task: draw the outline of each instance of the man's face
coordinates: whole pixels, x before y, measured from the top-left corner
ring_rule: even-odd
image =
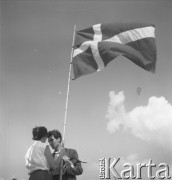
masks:
[[[53,135],[49,137],[48,140],[49,143],[53,150],[54,149],[58,149],[59,146],[61,142],[61,139],[60,138],[56,139]]]

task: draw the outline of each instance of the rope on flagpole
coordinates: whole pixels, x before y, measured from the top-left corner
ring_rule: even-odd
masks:
[[[68,80],[67,91],[66,101],[65,110],[64,125],[63,132],[62,141],[64,147],[65,135],[67,120],[68,105],[69,96],[69,92],[70,84],[71,77],[72,63],[73,58],[74,46],[75,39],[76,25],[74,26],[73,37],[72,45],[71,56],[69,70]]]
[[[76,25],[74,26],[73,37],[72,45],[71,56],[69,70],[68,80],[67,89],[67,94],[66,98],[65,111],[64,122],[63,133],[62,140],[61,144],[64,149],[65,134],[67,121],[68,104],[69,96],[70,82],[71,78],[72,62],[73,58],[74,46],[75,39]],[[60,164],[60,180],[62,180],[63,168],[62,169],[63,165],[63,159]]]

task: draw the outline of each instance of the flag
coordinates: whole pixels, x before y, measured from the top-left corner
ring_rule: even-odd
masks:
[[[107,66],[107,64],[120,55],[124,56],[130,60],[137,65],[146,70],[149,71],[155,72],[156,58],[155,30],[155,26],[151,24],[131,23],[124,23],[126,24],[118,23],[114,23],[110,24],[97,24],[85,29],[77,31],[76,32],[73,55],[72,61],[73,73],[75,79],[84,75],[92,73],[96,71],[100,71]]]

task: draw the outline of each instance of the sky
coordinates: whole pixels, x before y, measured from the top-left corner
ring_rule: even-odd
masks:
[[[99,158],[121,158],[117,168],[121,171],[124,161],[133,164],[146,162],[150,159],[158,166],[153,170],[154,176],[160,163],[168,164],[172,174],[172,85],[171,81],[172,73],[172,62],[171,58],[172,42],[172,11],[172,1],[164,0],[131,0],[127,1],[123,0],[95,0],[91,1],[77,0],[55,0],[1,0],[0,29],[0,148],[0,180],[6,180],[14,177],[20,180],[28,179],[27,169],[25,167],[24,157],[27,150],[32,143],[32,128],[36,126],[45,126],[48,130],[57,129],[63,133],[68,74],[72,46],[73,30],[76,24],[76,30],[84,29],[98,23],[121,22],[139,22],[155,24],[156,28],[155,32],[157,49],[156,73],[154,74],[146,71],[137,66],[126,58],[121,56],[110,62],[104,70],[84,76],[75,80],[70,80],[70,84],[65,141],[65,147],[76,149],[81,160],[88,162],[82,166],[84,170],[82,175],[78,176],[78,180],[99,180]],[[148,179],[146,169],[143,169],[143,179]]]

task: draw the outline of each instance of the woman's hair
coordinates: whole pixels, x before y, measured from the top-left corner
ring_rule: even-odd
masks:
[[[36,140],[41,140],[41,138],[46,137],[47,137],[47,129],[45,127],[41,126],[33,128],[32,132],[33,138],[31,139]]]
[[[54,129],[54,130],[48,132],[47,135],[48,138],[53,135],[55,139],[56,139],[60,138],[62,141],[62,136],[60,132],[58,130]]]

